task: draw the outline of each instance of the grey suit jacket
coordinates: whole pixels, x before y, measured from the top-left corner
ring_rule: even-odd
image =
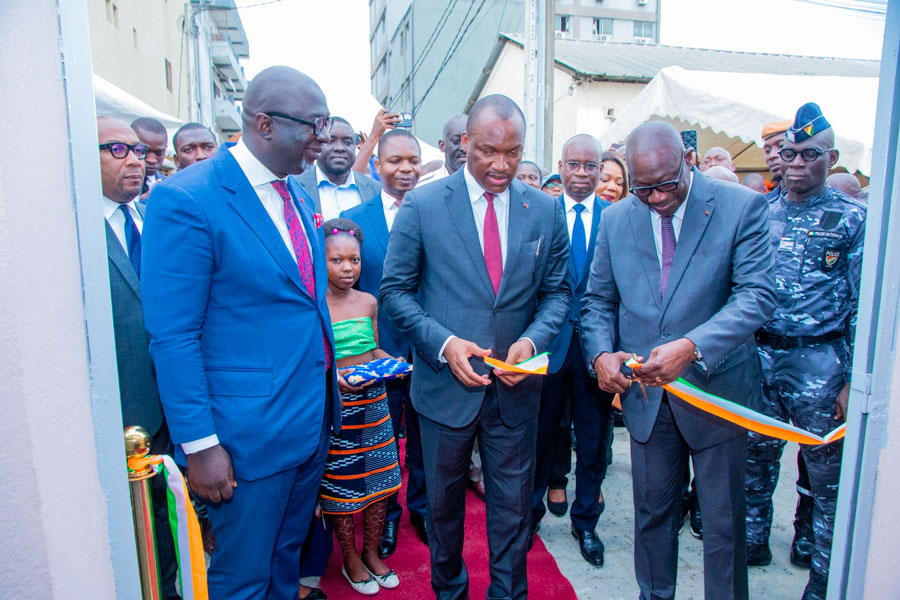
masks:
[[[499,292],[496,296],[487,272],[462,168],[455,174],[407,193],[391,229],[380,293],[381,309],[415,348],[411,395],[416,410],[427,418],[451,427],[461,427],[473,422],[481,407],[485,389],[464,387],[439,358],[440,348],[451,334],[491,349],[496,358],[505,359],[510,346],[523,336],[532,340],[538,352],[546,351],[565,318],[572,299],[567,279],[569,245],[565,218],[560,204],[549,196],[514,180],[510,188],[507,253]],[[542,378],[531,376],[512,388],[496,382],[502,420],[509,427],[537,417]],[[471,359],[474,371],[486,374],[489,370],[481,359]]]
[[[767,202],[763,196],[744,187],[707,178],[696,169],[664,297],[660,298],[660,271],[649,208],[633,195],[606,209],[601,219],[587,292],[582,300],[583,338],[588,362],[599,353],[613,351],[617,324],[621,349],[647,358],[654,347],[687,336],[701,351],[706,369],[694,362],[681,375],[699,388],[752,408],[761,401],[761,384],[754,332],[772,316],[776,300]],[[670,396],[673,413],[685,439],[694,449],[701,449],[747,433],[742,429],[731,426]],[[640,443],[649,438],[659,410],[663,389],[646,387],[646,401],[638,385],[631,386],[622,399],[625,422],[631,435]]]
[[[356,172],[354,172],[354,177],[360,194],[361,204],[380,194],[382,190],[380,183],[367,175]],[[315,208],[315,212],[321,214],[322,211],[316,176],[316,167],[311,167],[303,172],[297,179],[314,201]]]
[[[153,436],[159,431],[163,423],[163,412],[159,397],[152,360],[149,353],[149,339],[144,326],[139,280],[127,255],[108,222],[104,221],[106,232],[109,275],[121,405],[124,425],[141,425]],[[137,209],[143,217],[144,209],[142,204],[134,203]]]

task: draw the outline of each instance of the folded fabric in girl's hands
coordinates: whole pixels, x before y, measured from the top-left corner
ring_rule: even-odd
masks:
[[[392,358],[383,358],[374,360],[366,363],[349,367],[345,370],[342,370],[342,374],[345,380],[351,385],[356,387],[379,381],[389,380],[407,375],[412,371],[412,364]]]

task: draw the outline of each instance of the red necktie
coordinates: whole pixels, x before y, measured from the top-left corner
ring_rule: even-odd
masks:
[[[494,202],[495,194],[485,191],[484,196],[487,201],[487,209],[484,220],[483,232],[484,252],[485,263],[495,294],[498,294],[503,272],[502,252],[501,247],[498,222],[494,206]]]
[[[662,216],[661,219],[661,240],[662,244],[661,253],[661,270],[660,289],[661,297],[664,296],[667,287],[668,279],[676,247],[676,241],[671,217]]]
[[[399,198],[394,201],[394,206],[398,208],[400,207],[402,202],[402,198]]]
[[[275,180],[270,183],[283,200],[283,213],[295,255],[297,259],[301,279],[309,295],[315,300],[316,296],[314,273],[312,259],[310,253],[306,234],[293,205],[293,202],[285,181],[281,180]],[[330,345],[323,330],[324,343],[326,362],[326,369],[330,366],[332,357]]]

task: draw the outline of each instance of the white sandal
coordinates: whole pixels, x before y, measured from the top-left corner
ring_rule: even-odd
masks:
[[[364,565],[366,569],[379,586],[388,589],[393,589],[398,587],[400,582],[399,578],[394,570],[391,570],[387,573],[382,575],[378,575],[371,571],[368,566]]]
[[[374,595],[378,593],[381,587],[374,576],[373,576],[366,580],[361,582],[356,582],[351,579],[347,571],[345,566],[342,566],[342,574],[354,590],[359,593],[365,595]]]

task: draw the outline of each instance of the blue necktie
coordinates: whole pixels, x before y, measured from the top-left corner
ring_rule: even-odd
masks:
[[[141,255],[141,235],[126,204],[120,204],[119,209],[123,212],[125,220],[124,227],[128,256],[130,260],[139,279],[140,279]]]
[[[587,256],[585,229],[581,217],[582,212],[587,208],[581,203],[576,203],[574,209],[576,214],[571,237],[571,251],[577,277],[580,280],[582,276]]]

